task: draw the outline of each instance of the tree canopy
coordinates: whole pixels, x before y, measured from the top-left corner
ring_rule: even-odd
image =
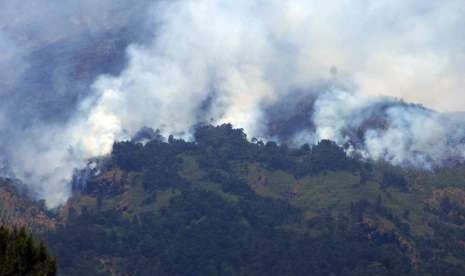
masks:
[[[57,268],[56,259],[50,256],[46,247],[42,243],[38,243],[27,233],[25,229],[15,230],[10,230],[4,227],[0,227],[0,275],[20,275],[43,276],[51,276],[56,274]]]

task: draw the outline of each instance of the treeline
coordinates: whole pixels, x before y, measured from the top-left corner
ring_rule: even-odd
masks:
[[[112,158],[120,168],[130,171],[156,170],[165,173],[156,178],[166,179],[171,178],[175,173],[177,161],[177,155],[181,153],[193,154],[199,157],[199,161],[202,166],[207,168],[211,166],[226,169],[232,161],[261,162],[271,169],[280,169],[291,173],[298,177],[308,174],[315,174],[327,170],[369,170],[369,164],[361,162],[355,158],[347,156],[344,150],[332,141],[328,140],[322,140],[317,145],[311,146],[305,144],[298,148],[291,148],[283,144],[278,144],[273,141],[264,142],[253,138],[250,143],[242,129],[234,129],[231,124],[224,124],[219,126],[205,125],[196,128],[193,142],[187,142],[181,139],[176,139],[171,136],[166,140],[158,135],[156,139],[151,140],[145,144],[135,141],[116,142],[113,146]]]
[[[248,141],[242,129],[235,129],[229,124],[219,126],[201,126],[196,129],[194,141],[189,142],[171,137],[165,139],[159,135],[149,135],[150,139],[144,143],[136,141],[119,142],[114,144],[107,170],[123,171],[126,176],[132,175],[132,182],[140,181],[145,192],[136,199],[131,195],[133,213],[128,214],[114,202],[124,189],[118,190],[114,193],[100,192],[97,208],[82,207],[79,213],[70,212],[66,225],[58,226],[57,231],[49,234],[48,239],[56,254],[60,256],[60,265],[65,275],[106,275],[109,267],[124,274],[135,275],[205,276],[240,275],[249,276],[260,275],[411,275],[415,271],[395,239],[366,239],[366,230],[361,223],[350,223],[364,210],[334,217],[329,213],[320,215],[310,221],[305,218],[305,211],[282,199],[259,196],[235,169],[238,164],[258,164],[270,170],[281,170],[298,177],[333,171],[350,171],[364,176],[365,182],[373,176],[371,165],[346,155],[344,150],[331,141],[325,140],[314,146],[305,145],[300,148],[292,148],[272,142],[264,142],[254,139]],[[180,173],[186,158],[194,160],[199,167],[193,167],[192,174],[201,174],[200,179],[194,181],[192,175],[184,176]],[[87,190],[97,190],[99,186],[109,187],[108,183],[101,184],[97,177],[89,180]]]

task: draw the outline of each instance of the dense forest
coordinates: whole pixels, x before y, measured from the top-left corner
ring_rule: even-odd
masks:
[[[54,225],[47,231],[41,230],[39,234],[58,258],[60,274],[65,275],[221,275],[419,275],[464,275],[465,268],[465,167],[458,165],[427,171],[404,168],[347,155],[345,150],[327,139],[313,146],[305,145],[295,148],[269,141],[264,142],[254,138],[248,139],[242,130],[227,124],[219,126],[197,126],[192,142],[161,135],[147,128],[131,141],[116,142],[110,156],[89,161],[89,167],[76,173],[73,183],[73,196],[63,208],[55,212],[45,211]]]
[[[52,276],[56,274],[57,267],[56,260],[50,256],[46,248],[43,244],[35,242],[31,236],[27,233],[25,229],[15,230],[11,230],[4,227],[0,227],[0,275],[3,276],[19,275],[38,276]]]

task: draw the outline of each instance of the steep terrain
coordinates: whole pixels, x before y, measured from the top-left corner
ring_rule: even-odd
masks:
[[[3,223],[25,225],[33,229],[46,240],[59,261],[62,275],[189,275],[463,275],[465,267],[465,168],[460,165],[428,171],[410,169],[351,158],[333,142],[325,140],[312,147],[305,145],[295,150],[272,142],[248,141],[242,130],[223,125],[218,127],[206,126],[197,128],[194,143],[168,137],[167,141],[157,135],[144,144],[133,141],[115,143],[111,156],[93,161],[88,168],[77,174],[73,186],[73,196],[65,206],[52,214],[6,185],[1,190]]]
[[[47,211],[43,202],[32,201],[25,188],[21,189],[21,184],[9,179],[0,179],[0,226],[12,226],[18,228],[24,228],[38,233],[42,233],[46,231],[52,230],[55,228],[57,221],[49,211]]]

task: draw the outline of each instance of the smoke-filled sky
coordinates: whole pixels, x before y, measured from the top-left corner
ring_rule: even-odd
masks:
[[[206,0],[140,1],[106,0],[63,1],[45,0],[2,0],[0,4],[0,157],[2,173],[21,179],[52,207],[62,204],[69,196],[69,183],[74,168],[83,166],[87,158],[108,153],[114,140],[129,139],[139,128],[147,126],[188,138],[194,124],[232,122],[234,126],[244,128],[248,135],[294,144],[313,143],[328,137],[368,158],[383,159],[394,164],[426,168],[440,165],[452,158],[464,158],[465,118],[459,111],[465,111],[465,39],[463,31],[465,24],[465,0],[422,0],[338,1],[287,0],[248,1]],[[426,107],[405,103],[418,103]]]

